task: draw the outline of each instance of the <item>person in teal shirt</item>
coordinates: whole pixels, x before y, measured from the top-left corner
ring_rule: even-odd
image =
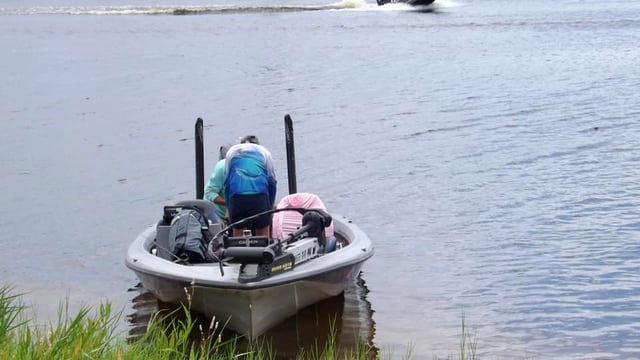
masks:
[[[207,200],[213,202],[216,213],[220,219],[226,223],[228,218],[227,209],[225,199],[224,178],[224,174],[226,163],[226,154],[230,146],[222,145],[219,150],[219,160],[216,164],[205,188],[204,197]]]

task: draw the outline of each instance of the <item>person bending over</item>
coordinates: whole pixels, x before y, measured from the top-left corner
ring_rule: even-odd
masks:
[[[224,175],[225,199],[229,215],[229,222],[233,223],[250,216],[270,210],[274,207],[277,183],[271,154],[265,147],[261,146],[257,137],[250,135],[243,138],[240,143],[230,148],[227,154]],[[232,236],[240,236],[247,229],[254,229],[254,235],[269,237],[271,221],[271,214],[265,214],[249,223],[233,228]]]
[[[205,199],[213,202],[216,213],[219,219],[220,219],[225,223],[228,221],[227,210],[224,194],[224,175],[226,154],[230,146],[224,145],[219,148],[219,161],[217,162],[205,188],[204,195]]]

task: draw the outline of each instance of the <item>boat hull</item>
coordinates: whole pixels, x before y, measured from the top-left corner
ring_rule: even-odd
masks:
[[[135,272],[143,286],[161,301],[174,304],[184,304],[191,309],[219,322],[219,326],[223,326],[251,339],[254,339],[303,308],[343,292],[345,288],[354,282],[361,269],[364,261],[373,255],[373,249],[369,240],[361,231],[347,220],[334,218],[335,232],[350,242],[345,247],[298,266],[288,272],[276,275],[266,280],[250,283],[238,283],[237,278],[239,264],[230,264],[224,267],[224,276],[220,271],[219,264],[214,263],[189,266],[179,265],[151,254],[156,234],[154,227],[146,229],[130,247],[126,261],[127,266]]]
[[[295,282],[271,287],[251,290],[214,288],[209,286],[201,286],[139,273],[138,276],[143,286],[163,302],[188,305],[191,309],[219,322],[221,326],[253,339],[257,337],[303,308],[343,292],[346,285],[353,282],[360,270],[361,266],[355,265],[332,271],[326,274]]]

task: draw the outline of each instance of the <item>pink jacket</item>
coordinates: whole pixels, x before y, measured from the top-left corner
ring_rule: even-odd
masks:
[[[302,216],[299,212],[293,211],[283,211],[273,214],[272,223],[272,238],[281,240],[286,238],[291,233],[298,229],[302,224]],[[281,199],[277,206],[278,209],[290,207],[295,208],[318,208],[326,210],[326,209],[323,203],[317,195],[309,193],[297,193],[295,194],[288,195]],[[325,228],[325,233],[327,238],[334,235],[333,221],[329,227]]]

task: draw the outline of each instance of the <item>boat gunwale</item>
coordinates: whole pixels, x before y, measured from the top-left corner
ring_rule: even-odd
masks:
[[[239,283],[236,278],[221,281],[216,279],[208,279],[196,273],[200,269],[217,269],[220,264],[215,262],[195,265],[180,265],[154,255],[149,252],[146,247],[153,239],[152,235],[156,230],[154,224],[141,233],[129,247],[125,261],[126,266],[135,272],[139,272],[149,276],[156,277],[192,285],[215,287],[223,289],[244,290],[258,290],[278,286],[292,282],[304,280],[362,263],[373,256],[374,250],[370,240],[366,234],[350,220],[343,216],[333,215],[334,219],[339,218],[340,226],[336,227],[335,231],[345,237],[354,239],[348,245],[338,251],[323,255],[319,258],[329,257],[347,252],[356,253],[348,260],[331,262],[329,266],[326,265],[327,261],[323,261],[323,266],[318,265],[317,258],[305,263],[296,266],[293,271],[283,273],[258,281],[246,283]],[[237,270],[240,264],[224,267],[230,273],[237,274]],[[306,267],[300,270],[293,272],[300,267]],[[162,267],[162,271],[158,271],[158,267]],[[342,235],[347,232],[352,232],[350,234]],[[190,275],[178,273],[191,273]]]

